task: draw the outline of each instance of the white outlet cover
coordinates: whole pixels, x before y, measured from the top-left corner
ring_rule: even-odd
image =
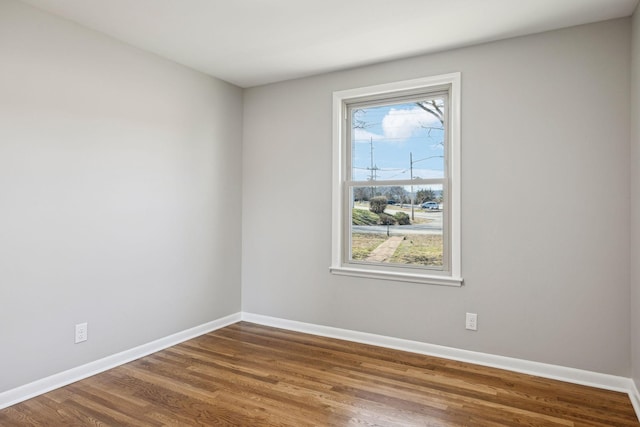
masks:
[[[476,331],[477,329],[477,314],[475,313],[466,313],[466,329]]]

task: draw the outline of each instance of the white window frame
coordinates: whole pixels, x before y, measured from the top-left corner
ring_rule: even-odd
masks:
[[[450,73],[435,76],[333,92],[333,174],[332,197],[332,263],[329,271],[335,274],[360,277],[449,286],[461,286],[463,282],[461,274],[460,195],[460,103],[461,73]],[[447,167],[448,175],[444,177],[448,182],[449,212],[445,212],[449,219],[448,235],[449,255],[449,269],[444,271],[410,268],[404,269],[396,265],[387,267],[376,265],[372,266],[349,262],[346,255],[347,227],[346,220],[351,217],[345,213],[347,185],[348,151],[351,142],[347,140],[346,125],[348,121],[345,114],[348,104],[362,98],[391,97],[395,94],[401,95],[406,92],[421,91],[426,92],[440,90],[448,88],[449,96],[448,151],[449,155]]]

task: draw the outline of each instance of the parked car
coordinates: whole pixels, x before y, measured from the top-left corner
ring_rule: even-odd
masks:
[[[394,205],[398,203],[394,200],[388,200],[387,203],[389,205]]]
[[[428,201],[430,202],[426,202],[421,205],[421,208],[431,210],[438,210],[439,208],[439,203],[432,201]]]

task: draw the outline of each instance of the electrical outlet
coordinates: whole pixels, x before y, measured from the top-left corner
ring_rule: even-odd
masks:
[[[86,341],[88,338],[88,325],[85,321],[85,323],[77,324],[75,326],[75,344]]]
[[[466,329],[476,331],[477,329],[477,314],[475,313],[466,313]]]

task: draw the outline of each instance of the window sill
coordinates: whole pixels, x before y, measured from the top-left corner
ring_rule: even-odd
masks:
[[[337,267],[334,266],[329,268],[332,274],[374,279],[389,280],[424,284],[446,286],[460,287],[463,283],[463,278],[459,277],[441,276],[421,274],[401,273],[397,272],[381,271],[354,268],[341,266]]]

